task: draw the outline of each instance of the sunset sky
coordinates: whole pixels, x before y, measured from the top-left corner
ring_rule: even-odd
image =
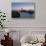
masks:
[[[34,10],[34,4],[32,3],[12,3],[12,10],[21,10],[21,8],[25,9],[26,10]]]

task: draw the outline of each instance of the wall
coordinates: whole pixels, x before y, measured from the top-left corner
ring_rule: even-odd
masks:
[[[13,2],[35,2],[35,19],[12,19],[10,18],[10,22],[9,22],[9,25],[8,25],[9,27],[11,26],[11,27],[46,27],[46,21],[45,20],[46,20],[46,6],[45,6],[45,3],[46,1],[45,0],[43,1],[42,0],[23,0],[23,1],[22,0],[16,0],[17,1],[13,0]],[[14,23],[14,25],[13,24]],[[14,26],[15,25],[15,26]]]
[[[22,0],[24,1],[20,0],[1,0],[0,3],[0,7],[1,5],[0,9],[1,9],[6,12],[7,17],[9,21],[9,23],[8,21],[6,25],[5,23],[5,26],[10,27],[46,27],[46,8],[45,3],[46,5],[46,0]],[[12,19],[11,16],[11,2],[35,2],[35,19]]]

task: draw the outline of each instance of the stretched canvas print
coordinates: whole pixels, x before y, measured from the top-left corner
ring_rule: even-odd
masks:
[[[30,2],[25,3],[24,1],[24,3],[18,2],[20,3],[14,2],[12,4],[12,15],[11,13],[13,19],[14,18],[34,18],[35,14],[35,8],[34,3],[28,3]]]

